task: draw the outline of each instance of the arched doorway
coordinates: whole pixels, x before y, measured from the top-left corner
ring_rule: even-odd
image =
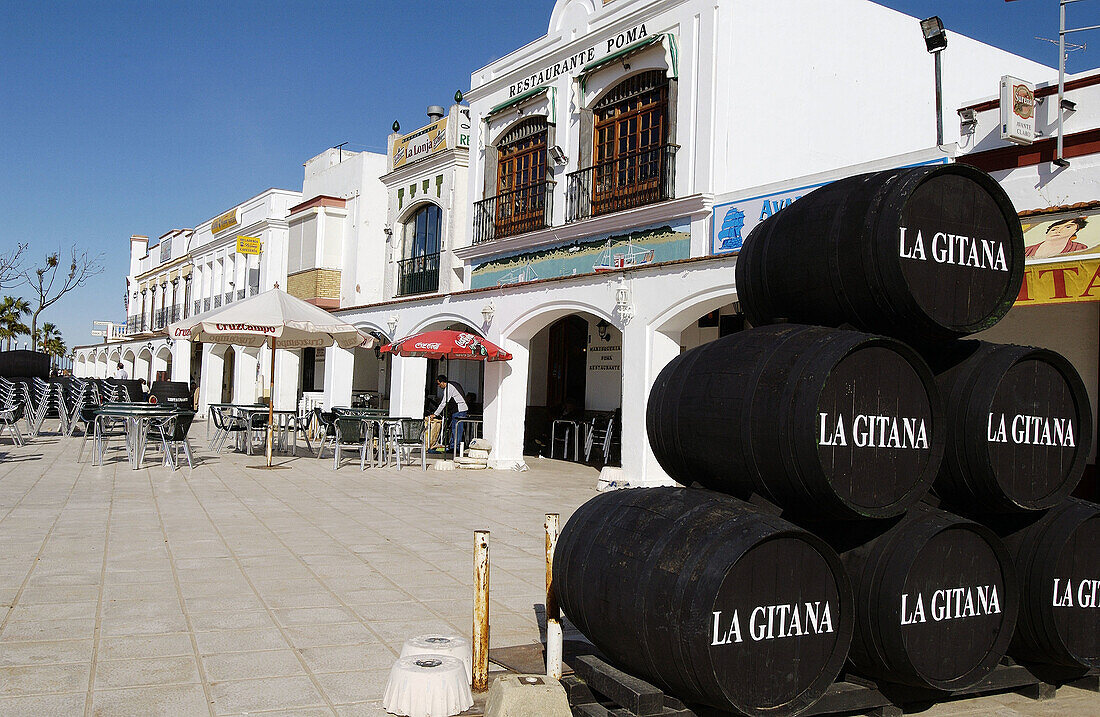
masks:
[[[390,341],[381,331],[367,326],[359,326],[360,330],[374,337],[377,342],[373,348],[355,347],[353,354],[352,405],[366,407],[385,409],[389,407],[391,365],[393,360],[390,353],[381,354],[380,347]]]
[[[224,347],[217,347],[211,352],[220,357],[222,363],[220,403],[233,403],[235,367],[235,351],[230,347],[226,346]]]
[[[526,387],[523,404],[522,454],[526,455],[585,460],[584,437],[593,425],[602,433],[609,425],[611,429],[606,454],[602,438],[588,457],[593,463],[618,465],[620,446],[623,373],[623,337],[621,331],[606,317],[585,310],[547,309],[541,314],[528,319],[518,328],[509,332],[508,350],[517,349],[502,388],[502,411],[511,414],[519,410],[517,391],[521,390],[514,377],[522,377],[522,385]],[[498,430],[513,436],[515,429],[502,412]],[[520,437],[502,439],[507,445]],[[559,421],[558,434],[554,432],[555,421]],[[555,434],[561,440],[554,443]]]
[[[153,361],[153,381],[172,381],[172,353],[170,348],[164,346],[159,349]]]

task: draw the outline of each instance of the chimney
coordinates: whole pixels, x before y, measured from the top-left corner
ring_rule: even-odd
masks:
[[[434,123],[444,117],[445,111],[442,106],[432,105],[427,108],[427,114],[430,122]]]
[[[135,275],[140,273],[140,261],[148,252],[148,246],[149,240],[147,236],[141,235],[132,235],[130,238],[130,275]]]

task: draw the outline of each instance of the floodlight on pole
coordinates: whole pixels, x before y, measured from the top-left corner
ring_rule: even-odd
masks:
[[[942,20],[937,16],[933,16],[920,21],[920,25],[927,51],[934,55],[935,69],[936,115],[937,133],[937,146],[943,146],[942,80],[942,68],[941,53],[947,46],[947,38]]]

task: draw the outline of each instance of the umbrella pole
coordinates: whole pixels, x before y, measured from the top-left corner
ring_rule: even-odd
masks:
[[[273,405],[274,401],[275,367],[275,339],[273,335],[270,340],[270,350],[271,356],[269,384],[269,411],[266,436],[266,463],[267,467],[272,467],[273,439],[273,418],[274,412]]]

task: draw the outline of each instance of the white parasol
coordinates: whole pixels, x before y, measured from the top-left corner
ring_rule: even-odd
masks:
[[[326,311],[276,288],[246,299],[229,304],[224,307],[179,321],[169,325],[167,331],[172,338],[257,348],[266,345],[271,349],[269,416],[266,441],[266,465],[270,467],[272,459],[275,349],[323,348],[336,344],[343,348],[372,347],[377,340]]]

